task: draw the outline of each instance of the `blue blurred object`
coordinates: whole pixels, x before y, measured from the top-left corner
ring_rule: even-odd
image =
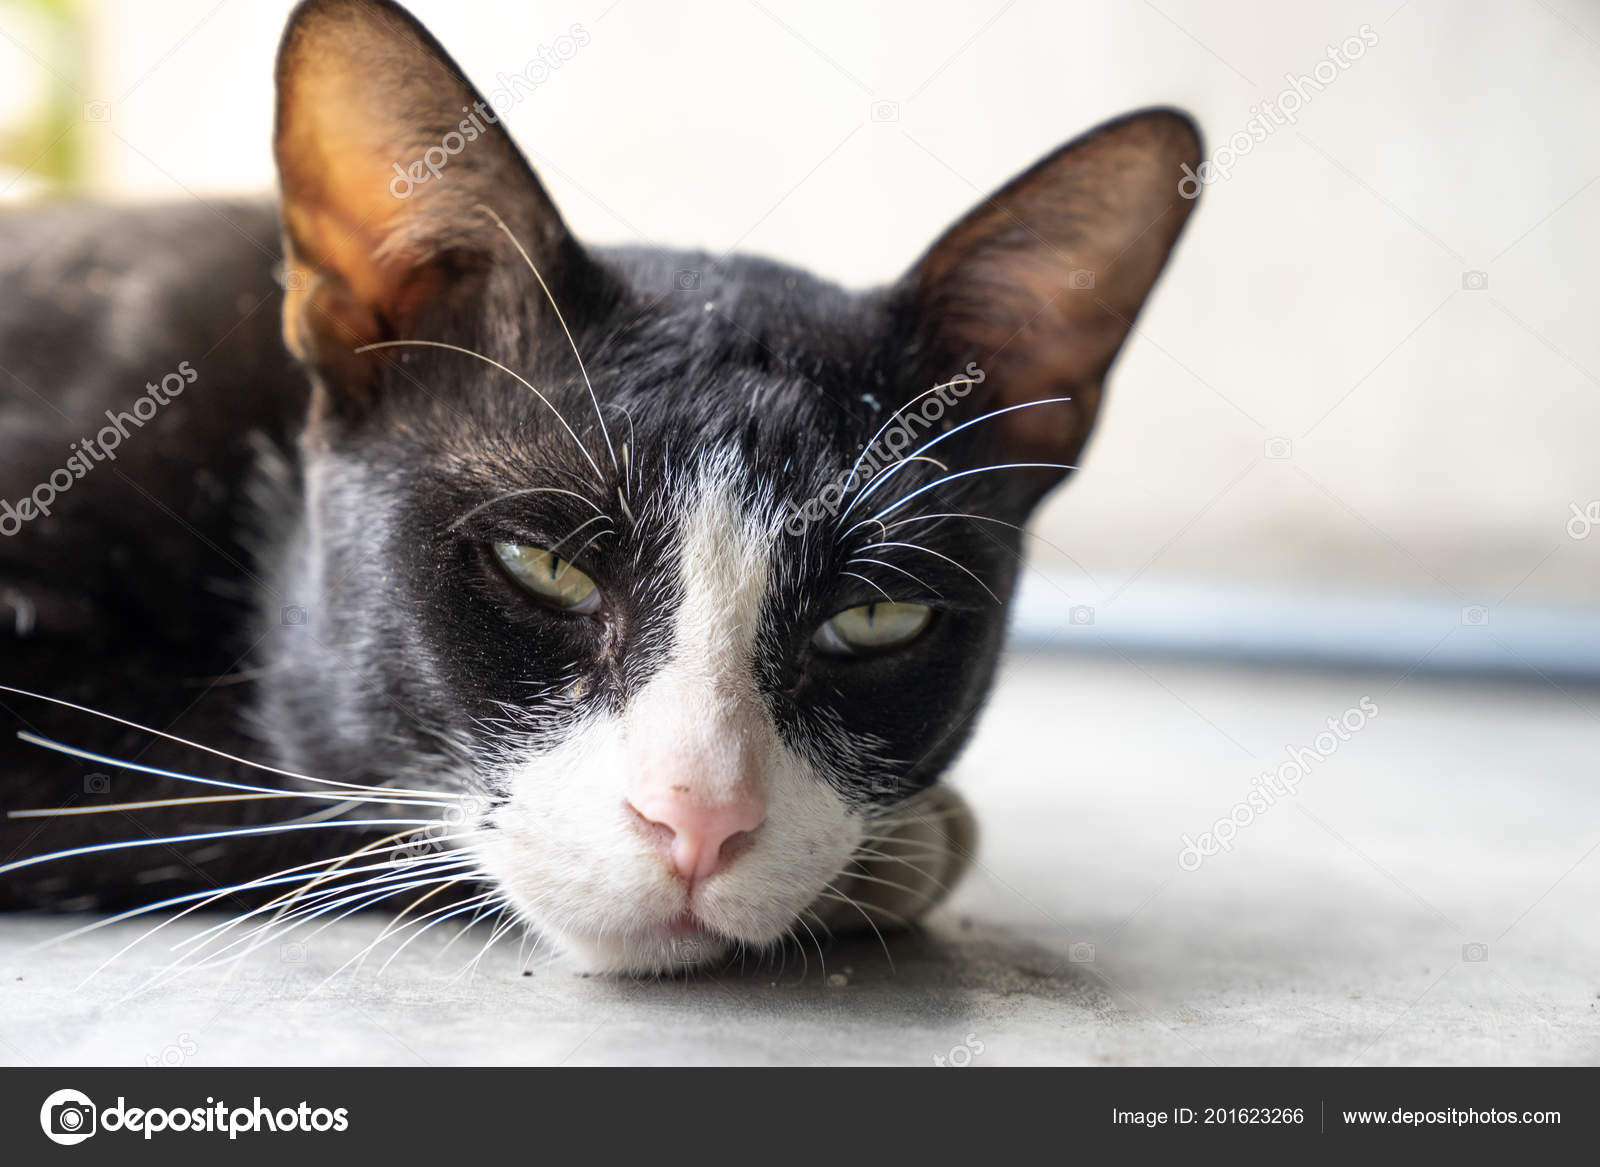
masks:
[[[1013,643],[1022,650],[1053,650],[1215,658],[1319,666],[1398,668],[1409,670],[1600,681],[1600,613],[1592,609],[1530,606],[1455,605],[1427,599],[1400,599],[1357,594],[1253,589],[1154,580],[1143,581],[1113,601],[1095,606],[1078,602],[1046,576],[1033,570],[1024,576],[1013,618]]]

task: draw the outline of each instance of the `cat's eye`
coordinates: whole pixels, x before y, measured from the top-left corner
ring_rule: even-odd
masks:
[[[908,643],[924,632],[932,617],[932,608],[920,604],[880,602],[854,607],[838,613],[821,626],[813,638],[813,645],[822,651],[840,655],[856,655],[885,651]]]
[[[599,593],[593,580],[566,560],[548,550],[518,543],[502,541],[493,543],[493,550],[497,558],[514,580],[544,604],[560,611],[578,614],[589,614],[599,607]]]

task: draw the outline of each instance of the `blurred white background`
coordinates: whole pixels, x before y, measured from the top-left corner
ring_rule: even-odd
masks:
[[[506,117],[576,230],[592,242],[646,241],[767,253],[860,287],[892,278],[974,200],[1082,129],[1133,107],[1170,102],[1196,114],[1215,153],[1296,77],[1310,75],[1331,48],[1365,36],[1364,53],[1213,183],[1120,363],[1085,473],[1048,506],[1034,560],[1052,598],[1095,609],[1100,630],[1145,597],[1147,616],[1176,585],[1238,600],[1211,605],[1242,629],[1257,617],[1248,596],[1286,589],[1307,599],[1290,623],[1319,611],[1320,597],[1389,597],[1496,631],[1496,616],[1543,605],[1597,605],[1600,579],[1600,498],[1600,343],[1591,291],[1600,250],[1600,5],[1573,0],[1243,3],[986,0],[966,3],[739,0],[663,5],[637,0],[414,0],[411,6],[485,90],[581,25],[589,41]],[[204,198],[270,187],[271,56],[290,0],[0,0],[0,121],[9,133],[53,99],[61,112],[51,154],[12,145],[0,183],[9,199],[40,193],[48,160],[78,150],[82,187],[119,198]],[[80,47],[62,30],[75,21],[88,37]]]

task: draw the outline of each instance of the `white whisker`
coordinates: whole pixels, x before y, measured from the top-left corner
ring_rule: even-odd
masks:
[[[453,858],[413,863],[397,869],[392,861],[364,867],[342,869],[338,878],[374,870],[381,873],[355,883],[329,882],[319,891],[312,892],[307,888],[280,896],[268,903],[238,915],[173,944],[171,950],[178,951],[188,948],[198,951],[217,941],[234,929],[265,913],[274,914],[243,935],[246,939],[280,924],[288,924],[320,914],[321,909],[349,901],[353,894],[385,888],[403,888],[433,881],[447,873],[471,864],[470,858]]]
[[[1014,411],[1041,405],[1068,403],[1073,399],[1069,397],[1058,397],[1033,400],[1005,407],[988,412],[945,431],[922,445],[907,458],[896,462],[865,487],[846,509],[841,519],[849,513],[851,509],[885,481],[900,467],[924,454],[927,450],[977,424]]]
[[[462,882],[464,877],[459,877],[443,882],[431,881],[438,884],[413,900],[382,929],[378,936],[353,956],[336,968],[316,987],[319,991],[354,963],[359,970],[360,965],[370,953],[392,934],[403,919],[413,910],[431,898]]]
[[[605,535],[614,533],[614,527],[603,530],[593,536],[576,552],[566,556],[557,556],[560,549],[594,523],[602,520],[610,522],[610,516],[601,513],[580,524],[555,544],[545,549],[551,556],[560,558],[564,563],[557,575],[558,580],[564,575],[594,542]]]
[[[106,843],[68,849],[18,860],[0,866],[0,876],[45,862],[79,856],[140,847],[177,844],[214,839],[277,834],[298,831],[332,828],[387,827],[398,825],[429,825],[437,820],[386,819],[382,820],[343,820],[305,824],[284,824],[230,829],[192,834]]]
[[[79,986],[86,984],[117,959],[156,933],[187,915],[229,895],[286,882],[304,883],[309,876],[301,873],[315,868],[344,863],[374,846],[370,844],[352,855],[338,856],[296,865],[247,882],[219,889],[188,894],[126,911],[53,938],[28,950],[30,954],[124,920],[192,900],[200,901],[158,923],[114,954],[89,974]],[[390,840],[401,838],[414,832],[410,830],[389,835]],[[396,843],[390,850],[411,845]],[[379,845],[388,840],[378,840]]]
[[[922,551],[945,561],[964,572],[982,587],[986,593],[998,603],[1000,599],[985,582],[967,567],[950,557],[939,552],[918,544],[890,541],[880,541],[863,546],[860,550],[872,550],[882,547],[896,547]]]
[[[1040,462],[1020,462],[985,466],[952,473],[922,487],[896,501],[869,518],[858,522],[850,531],[869,523],[881,521],[884,517],[925,493],[954,480],[988,472],[1019,469],[1052,469],[1066,471],[1077,470],[1076,465]],[[845,531],[846,536],[851,532]]]
[[[509,375],[530,391],[551,410],[594,470],[598,480],[604,482],[604,477],[598,465],[559,410],[543,393],[523,377],[499,362],[485,355],[464,347],[443,342],[415,339],[377,342],[359,347],[352,351],[358,354],[380,349],[414,347],[425,347],[450,351],[477,359]]]
[[[512,498],[541,493],[551,493],[565,495],[579,500],[603,515],[604,513],[598,505],[578,492],[563,488],[547,487],[531,487],[511,491],[501,494],[471,509],[452,522],[446,530],[454,530],[488,507]]]
[[[258,936],[263,939],[247,948],[247,953],[258,950],[275,935],[286,935],[315,919],[348,905],[356,904],[330,924],[351,914],[365,904],[376,903],[407,890],[470,877],[460,874],[460,869],[469,864],[461,859],[447,862],[411,865],[353,883],[329,884],[320,892],[283,903],[278,900],[238,915],[173,944],[170,949],[194,960],[206,956],[210,961]],[[236,928],[267,911],[275,913],[220,948],[211,947]],[[287,910],[289,903],[299,902],[292,912]],[[326,928],[326,924],[310,935],[316,935]],[[347,869],[349,874],[368,869]]]
[[[936,596],[942,597],[942,593],[911,572],[894,564],[877,559],[863,556],[855,556],[848,561],[849,565],[860,563],[871,564],[890,569],[906,576]]]
[[[867,584],[876,590],[883,596],[885,601],[889,603],[895,602],[890,596],[880,585],[868,578],[858,573],[847,571],[842,571],[841,575],[849,576],[858,579]]]
[[[67,807],[52,809],[36,809],[5,812],[8,818],[17,819],[69,817],[170,807],[294,798],[303,796],[293,792],[224,795],[139,801],[87,807]]]
[[[220,788],[244,791],[263,796],[292,795],[301,797],[355,801],[374,801],[413,805],[449,806],[447,802],[425,800],[442,798],[455,799],[452,795],[405,791],[394,791],[400,797],[389,797],[385,788],[338,783],[333,784],[361,791],[385,792],[385,797],[377,799],[352,799],[344,793],[299,792],[206,778],[123,760],[51,740],[27,731],[17,731],[18,739],[51,751],[117,768]]]
[[[885,533],[897,527],[918,522],[957,518],[963,518],[1001,525],[1017,531],[1027,533],[1026,528],[1016,524],[987,516],[964,512],[944,512],[912,516],[886,525],[879,523]]]
[[[617,468],[617,458],[590,378],[571,332],[552,293],[531,257],[509,228],[495,211],[486,205],[480,203],[478,207],[488,213],[517,250],[541,287],[567,338],[591,398],[614,469]]]
[[[968,377],[958,377],[947,382],[936,385],[914,396],[891,413],[870,440],[866,443],[854,464],[846,481],[852,483],[861,464],[882,436],[899,416],[907,409],[929,395],[962,383],[970,385],[974,382]]]
[[[895,970],[893,958],[886,941],[873,918],[858,901],[838,889],[834,884],[830,883],[823,892],[824,897],[844,902],[861,914],[878,939],[884,952],[892,974]],[[882,909],[874,909],[885,915],[893,917],[905,923],[904,918]]]
[[[85,706],[43,694],[0,684],[0,692],[6,692],[80,712],[183,745],[256,770],[315,784],[379,794],[414,794],[429,797],[461,797],[441,793],[369,786],[319,778],[262,764],[159,730]],[[36,744],[45,744],[49,739],[37,738]],[[38,735],[30,735],[23,740],[33,740]],[[46,748],[56,748],[56,744],[52,743]]]
[[[414,933],[395,949],[378,971],[379,978],[402,952],[425,933],[437,925],[466,912],[477,909],[494,897],[497,893],[490,891],[468,899],[460,904],[447,904],[411,922],[407,927],[413,927],[432,916],[438,917]]]

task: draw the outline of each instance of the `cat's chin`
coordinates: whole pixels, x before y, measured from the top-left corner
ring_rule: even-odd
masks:
[[[683,975],[708,967],[717,967],[732,955],[738,942],[703,928],[686,929],[669,924],[656,929],[632,933],[594,934],[563,932],[557,937],[569,963],[576,971],[593,974],[670,976]]]
[[[714,909],[704,918],[687,909],[650,925],[624,930],[589,930],[569,925],[561,929],[543,929],[562,953],[568,966],[581,973],[635,976],[674,976],[721,969],[742,952],[761,955],[771,952],[795,926],[795,917],[783,911],[772,913],[736,912],[726,919]]]

